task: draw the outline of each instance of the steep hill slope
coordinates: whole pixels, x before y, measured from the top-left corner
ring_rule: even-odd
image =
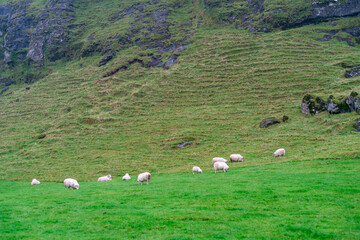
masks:
[[[25,89],[28,85],[17,85],[0,98],[2,140],[0,144],[1,177],[14,180],[30,179],[34,176],[44,180],[60,181],[65,177],[75,176],[80,180],[92,180],[105,173],[121,175],[125,172],[132,174],[145,170],[156,172],[177,172],[188,171],[194,165],[202,165],[206,171],[211,168],[210,161],[212,157],[219,156],[228,157],[231,153],[240,152],[247,159],[243,165],[267,164],[282,161],[309,160],[323,158],[358,158],[358,134],[352,130],[352,122],[359,116],[353,113],[329,116],[324,113],[311,117],[301,114],[300,103],[304,93],[316,93],[322,95],[348,95],[352,90],[359,91],[360,78],[345,79],[342,63],[355,63],[360,54],[357,48],[334,39],[327,42],[319,42],[325,31],[332,27],[330,22],[283,31],[256,34],[227,27],[209,29],[199,28],[192,38],[193,43],[180,53],[177,64],[168,69],[143,67],[140,62],[128,63],[132,59],[143,54],[143,50],[137,46],[122,50],[105,66],[98,67],[99,56],[88,57],[60,64],[51,68],[52,73],[45,78],[31,85],[29,90]],[[274,116],[281,118],[284,114],[291,118],[288,122],[261,130],[258,126],[262,118]],[[279,146],[287,149],[287,157],[274,159],[272,154]],[[182,149],[174,148],[176,144],[192,139],[192,145]],[[119,71],[107,78],[102,75],[125,65],[128,69]]]

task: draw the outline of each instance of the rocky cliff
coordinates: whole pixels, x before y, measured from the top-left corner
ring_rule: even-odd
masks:
[[[233,24],[237,27],[245,27],[253,31],[261,31],[265,32],[279,28],[288,28],[303,24],[308,22],[319,21],[330,18],[355,15],[360,13],[360,0],[330,0],[310,1],[306,0],[300,1],[291,1],[293,0],[279,1],[274,0],[266,1],[260,0],[256,1],[252,0],[228,0],[224,1],[214,0],[205,0],[206,7],[217,14],[217,17],[223,21]]]
[[[52,45],[58,45],[65,44],[68,39],[69,25],[73,19],[73,0],[49,0],[43,9],[36,9],[32,4],[32,0],[22,0],[24,1],[0,5],[0,28],[2,40],[2,50],[3,58],[2,65],[11,65],[18,60],[23,60],[27,58],[40,65],[44,59],[44,52],[46,48]]]
[[[206,0],[202,1],[192,0],[146,0],[105,2],[93,0],[49,0],[45,1],[35,0],[14,0],[12,1],[3,1],[0,7],[0,69],[4,70],[20,67],[24,65],[29,66],[18,72],[21,76],[11,77],[14,71],[4,74],[0,73],[0,79],[4,79],[8,82],[19,80],[26,82],[30,82],[39,77],[39,68],[33,68],[62,59],[69,60],[85,58],[90,56],[99,55],[99,67],[108,63],[118,52],[131,47],[138,47],[141,53],[126,60],[123,67],[128,68],[127,64],[138,63],[145,67],[160,67],[167,68],[176,63],[183,50],[192,43],[192,37],[199,27],[209,24],[231,24],[236,28],[246,28],[254,32],[260,31],[264,32],[296,26],[310,22],[338,17],[353,16],[360,13],[360,0],[323,0],[319,1],[301,0],[297,1],[287,0],[224,0]],[[334,39],[347,42],[351,47],[360,42],[360,21],[355,21],[341,28],[337,26],[328,31],[323,31],[325,35],[318,41],[327,41]]]

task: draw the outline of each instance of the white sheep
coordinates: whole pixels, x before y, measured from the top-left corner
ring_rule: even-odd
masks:
[[[98,182],[111,181],[112,180],[112,176],[110,175],[106,175],[108,176],[103,176],[98,178]]]
[[[79,183],[74,179],[68,178],[64,180],[64,185],[65,189],[70,188],[75,189],[79,189]]]
[[[137,181],[138,181],[141,186],[143,182],[146,181],[148,185],[151,177],[151,174],[149,172],[145,172],[138,175],[138,177]]]
[[[222,162],[227,163],[229,162],[225,159],[220,157],[216,157],[212,159],[212,164],[214,165],[215,162]]]
[[[214,165],[215,172],[216,174],[218,170],[223,170],[225,173],[229,168],[229,166],[224,162],[215,162]]]
[[[192,169],[193,175],[196,171],[196,173],[202,173],[202,171],[198,166],[194,166]]]
[[[40,183],[41,182],[36,179],[33,179],[31,183],[31,185],[39,185]]]
[[[285,156],[285,149],[282,148],[277,150],[274,152],[274,157]]]
[[[131,178],[127,172],[122,178],[122,180],[126,181],[131,179]]]
[[[233,162],[242,162],[244,161],[244,157],[239,154],[234,154],[230,155],[230,161]]]

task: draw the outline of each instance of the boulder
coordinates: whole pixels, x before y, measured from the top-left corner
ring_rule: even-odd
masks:
[[[260,128],[265,128],[275,124],[281,123],[280,122],[277,118],[271,117],[272,118],[267,118],[263,120],[262,121],[260,124]]]
[[[302,113],[307,114],[315,115],[319,113],[327,110],[325,101],[319,97],[315,97],[311,95],[307,94],[303,97],[303,99],[301,105],[301,107]]]
[[[360,118],[356,120],[355,119],[355,124],[354,125],[355,131],[360,132]]]
[[[357,66],[349,70],[345,71],[345,77],[348,78],[357,77],[355,76],[360,76],[360,66]]]
[[[331,94],[328,99],[326,104],[327,108],[327,111],[331,114],[335,114],[351,112],[351,110],[347,103],[346,104],[346,99],[345,99],[342,97],[335,99]]]
[[[360,113],[360,97],[359,97],[357,99],[356,98],[354,103],[355,109],[355,113],[356,111],[359,115]]]
[[[177,145],[176,147],[178,148],[182,148],[187,146],[193,143],[191,142],[193,141],[187,141],[189,142],[184,142]]]
[[[356,111],[357,111],[358,108],[360,111],[359,107],[360,103],[360,97],[358,93],[354,91],[345,99],[346,104],[349,106],[351,112]]]

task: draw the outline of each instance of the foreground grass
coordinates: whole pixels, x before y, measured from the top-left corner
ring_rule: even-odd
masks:
[[[201,175],[194,176],[190,173],[164,174],[152,174],[151,185],[138,185],[134,175],[131,181],[125,183],[118,178],[110,182],[101,183],[95,182],[80,182],[80,191],[64,190],[62,183],[43,183],[38,186],[31,186],[29,182],[0,182],[0,239],[24,238],[29,239],[210,239],[236,239],[243,238],[260,239],[279,238],[302,239],[359,239],[360,235],[360,173],[360,163],[358,159],[341,159],[294,162],[248,167],[238,167],[234,163],[228,173],[215,174],[209,171]]]

